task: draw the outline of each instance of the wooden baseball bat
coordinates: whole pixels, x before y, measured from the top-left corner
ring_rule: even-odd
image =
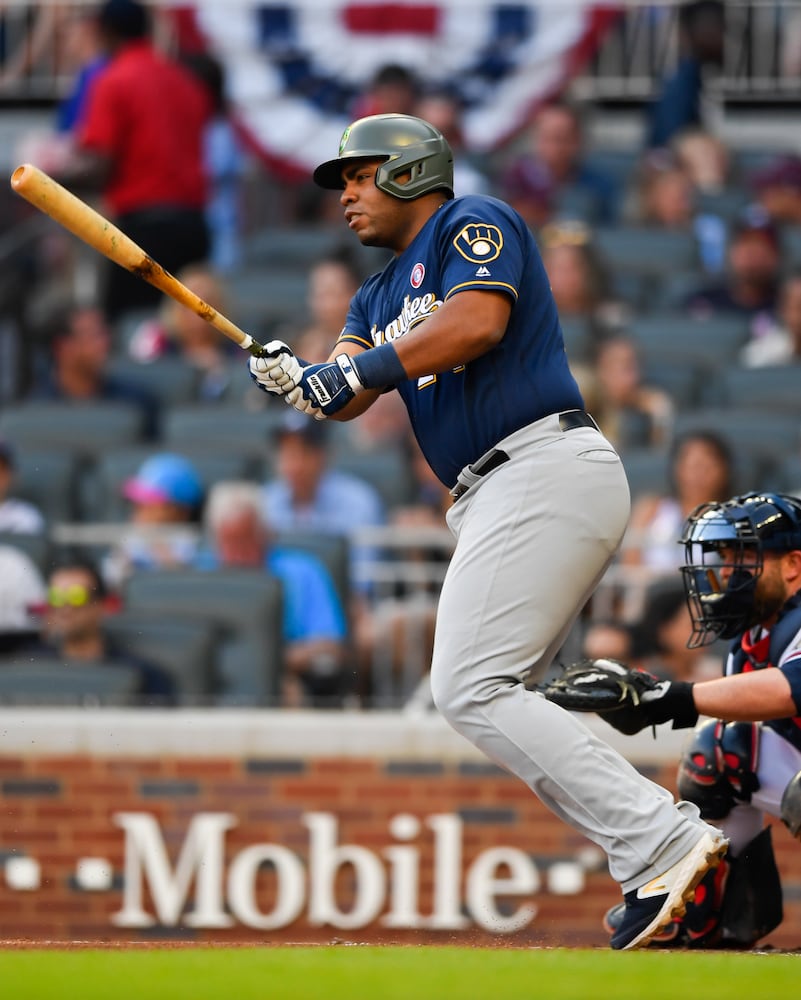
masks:
[[[31,164],[22,164],[12,172],[10,184],[14,191],[90,246],[117,264],[156,287],[197,314],[242,348],[257,357],[264,353],[264,347],[245,332],[203,300],[154,260],[129,237],[111,222],[40,169]]]

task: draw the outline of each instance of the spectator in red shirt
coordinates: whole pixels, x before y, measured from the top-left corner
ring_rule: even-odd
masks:
[[[211,112],[210,99],[203,85],[185,68],[157,51],[150,39],[150,18],[146,7],[134,0],[106,0],[97,12],[104,48],[109,58],[106,67],[96,76],[78,135],[76,155],[59,176],[65,183],[102,190],[106,209],[124,231],[166,269],[174,273],[189,263],[206,259],[209,251],[209,236],[204,215],[207,194],[203,161],[203,135]],[[116,265],[109,266],[104,289],[104,309],[112,321],[128,311],[150,309],[159,303],[161,292]]]

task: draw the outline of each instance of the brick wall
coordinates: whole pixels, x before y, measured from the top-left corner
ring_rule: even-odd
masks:
[[[221,727],[220,718],[193,713],[161,716],[156,726],[135,713],[116,713],[116,725],[100,712],[68,722],[63,713],[37,721],[0,717],[5,748],[0,757],[0,881],[0,938],[138,940],[173,938],[222,941],[418,941],[604,946],[600,915],[620,898],[599,851],[544,809],[519,781],[500,771],[431,719],[424,733],[397,717],[376,719],[229,714],[229,728]],[[380,872],[381,905],[375,918],[360,927],[316,926],[312,912],[312,829],[330,832],[335,850],[357,848],[365,867],[332,863],[327,876],[335,907],[344,914],[365,903],[367,874]],[[487,862],[493,879],[507,878],[518,860],[524,889],[506,895],[502,884],[493,889],[493,905],[505,916],[533,903],[537,911],[520,930],[499,937],[476,920],[466,885]],[[801,938],[801,851],[780,823],[773,823],[774,844],[785,888],[785,922],[768,940],[777,947],[797,947]],[[247,925],[246,912],[270,915],[286,904],[292,872],[302,872],[297,916],[277,927]],[[165,849],[172,889],[155,888],[158,853],[132,850],[136,824],[143,825]],[[656,780],[673,790],[674,744],[636,764]],[[214,829],[191,865],[188,831],[200,816]],[[411,910],[419,915],[418,926],[388,926],[387,914]],[[149,916],[150,926],[120,926],[120,913],[137,909]],[[192,912],[217,912],[218,927],[193,926]],[[440,930],[430,926],[435,910],[451,914]],[[139,905],[126,892],[126,880],[138,882]],[[451,863],[459,867],[450,889],[443,873]],[[183,857],[189,877],[183,894],[178,860]],[[254,853],[282,863],[249,865]],[[508,853],[493,867],[490,852],[501,847]],[[219,849],[219,871],[209,875],[215,864],[212,845]],[[410,864],[414,874],[398,889]],[[173,903],[178,907],[174,919],[166,912]],[[528,892],[526,877],[538,883]]]

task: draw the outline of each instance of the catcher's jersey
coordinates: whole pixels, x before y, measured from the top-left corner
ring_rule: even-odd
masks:
[[[796,595],[786,605],[776,624],[770,631],[758,627],[749,631],[740,639],[732,643],[724,669],[726,675],[773,667],[780,668],[788,680],[797,705],[801,691],[801,595]],[[801,752],[801,717],[764,721],[762,725],[774,730]]]
[[[369,348],[401,337],[436,311],[448,298],[465,290],[500,290],[513,301],[508,327],[500,343],[479,358],[454,370],[403,382],[397,387],[406,405],[419,445],[436,475],[449,487],[455,482],[459,471],[514,431],[551,413],[583,407],[583,401],[568,364],[556,308],[535,240],[520,216],[503,202],[486,196],[469,196],[445,202],[427,222],[408,248],[379,273],[368,278],[353,298],[340,340]]]

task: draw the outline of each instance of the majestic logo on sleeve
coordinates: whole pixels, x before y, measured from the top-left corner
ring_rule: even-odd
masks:
[[[498,227],[490,224],[471,223],[465,226],[453,240],[453,244],[457,251],[469,262],[484,265],[498,257],[503,246],[503,235]]]

